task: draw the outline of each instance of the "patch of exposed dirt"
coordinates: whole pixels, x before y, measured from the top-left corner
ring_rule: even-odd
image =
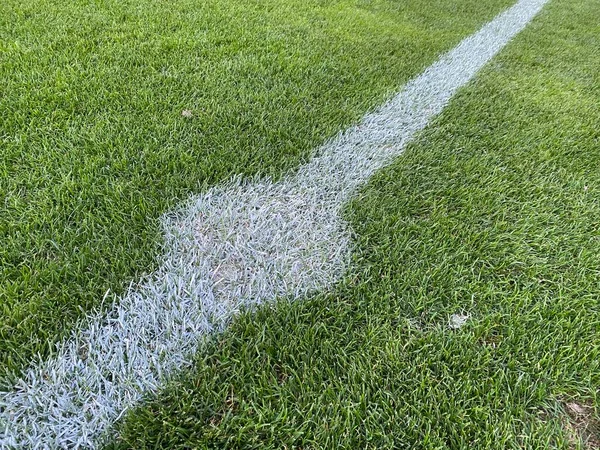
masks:
[[[581,441],[587,450],[600,450],[600,420],[595,413],[593,406],[578,400],[563,401],[562,404],[566,415],[564,427],[567,434],[572,445],[572,448],[576,448],[577,443]]]

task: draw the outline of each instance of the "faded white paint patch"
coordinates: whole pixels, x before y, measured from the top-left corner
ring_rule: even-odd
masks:
[[[399,155],[407,142],[444,108],[457,89],[465,84],[517,33],[533,18],[548,0],[520,0],[518,3],[468,38],[405,86],[404,90],[357,125],[319,149],[312,161],[276,183],[265,180],[244,181],[236,180],[195,197],[179,210],[163,219],[167,251],[161,269],[130,289],[109,314],[90,316],[71,338],[60,345],[56,356],[33,367],[8,391],[0,394],[0,443],[2,448],[94,448],[103,432],[146,393],[156,391],[173,371],[186,367],[203,336],[224,327],[240,308],[286,296],[298,297],[331,285],[343,274],[350,255],[350,230],[341,218],[340,211],[352,194],[376,172]]]

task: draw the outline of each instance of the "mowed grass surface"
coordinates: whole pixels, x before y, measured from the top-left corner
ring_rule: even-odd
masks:
[[[460,40],[509,4],[511,0],[341,0],[337,1],[299,0],[107,0],[103,1],[3,0],[0,4],[0,274],[0,374],[23,369],[35,354],[47,355],[56,340],[65,335],[78,317],[100,304],[106,291],[116,294],[155,266],[160,249],[159,216],[189,195],[236,174],[277,176],[306,159],[315,146],[356,120]],[[181,116],[183,110],[191,110],[192,117]]]
[[[568,0],[551,2],[535,21],[489,65],[474,83],[460,92],[440,118],[432,124],[395,164],[378,175],[352,204],[347,214],[357,233],[356,267],[335,292],[292,303],[283,301],[237,318],[230,330],[215,339],[199,357],[195,370],[175,382],[159,396],[131,414],[121,426],[121,438],[108,448],[303,448],[520,449],[575,448],[576,434],[568,431],[562,404],[573,401],[596,408],[589,422],[598,417],[600,378],[600,271],[600,27],[597,20],[598,2]],[[464,327],[455,330],[448,327],[451,314],[471,315]]]

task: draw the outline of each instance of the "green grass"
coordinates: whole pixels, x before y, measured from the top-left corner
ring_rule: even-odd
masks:
[[[283,301],[237,318],[230,330],[215,338],[199,356],[196,367],[126,418],[111,448],[301,448],[522,449],[571,448],[560,403],[570,399],[592,405],[598,418],[600,379],[600,268],[600,27],[597,20],[598,1],[553,0],[535,21],[468,87],[462,90],[439,119],[429,127],[395,164],[378,175],[349,207],[348,216],[357,233],[356,267],[334,292],[293,303]],[[449,330],[448,318],[455,313],[472,315],[460,330]]]
[[[53,346],[86,311],[99,306],[106,291],[116,294],[155,266],[160,249],[159,216],[188,196],[235,174],[276,176],[305,160],[316,146],[363,115],[461,39],[509,4],[512,0],[405,0],[202,0],[95,0],[3,0],[0,4],[0,326],[0,374],[23,369],[35,355],[47,356]],[[192,110],[192,118],[182,117],[182,110]]]

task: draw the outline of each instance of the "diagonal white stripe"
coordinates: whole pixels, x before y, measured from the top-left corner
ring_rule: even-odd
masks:
[[[468,38],[405,86],[404,90],[357,125],[322,147],[312,161],[278,182],[236,180],[193,198],[181,209],[163,219],[167,249],[162,266],[157,272],[130,289],[109,314],[90,316],[71,339],[61,344],[55,357],[31,368],[11,390],[0,394],[0,447],[5,448],[93,448],[107,429],[130,407],[140,401],[144,393],[156,391],[173,371],[187,366],[202,337],[223,327],[240,308],[284,296],[297,297],[331,285],[342,275],[350,255],[350,231],[339,214],[344,204],[369,177],[400,154],[408,141],[443,109],[456,90],[462,86],[538,13],[547,0],[522,0]]]

